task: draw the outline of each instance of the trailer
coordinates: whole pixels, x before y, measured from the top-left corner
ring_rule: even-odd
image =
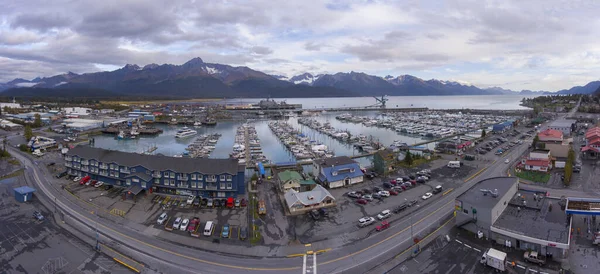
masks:
[[[200,226],[200,220],[198,217],[194,217],[190,222],[188,226],[188,231],[192,237],[199,237],[200,235],[200,233],[198,233],[198,230]]]
[[[493,268],[497,270],[497,271],[504,272],[506,269],[506,260],[507,254],[504,252],[491,248],[489,248],[484,252],[480,261],[483,264]]]

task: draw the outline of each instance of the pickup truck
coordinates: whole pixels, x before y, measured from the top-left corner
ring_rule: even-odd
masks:
[[[539,264],[541,267],[546,261],[546,257],[542,255],[541,255],[536,251],[528,251],[524,253],[524,259],[529,262],[536,264]]]

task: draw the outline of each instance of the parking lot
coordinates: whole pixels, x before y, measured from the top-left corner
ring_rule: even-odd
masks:
[[[130,272],[112,259],[100,253],[95,252],[90,245],[78,239],[70,233],[54,224],[52,218],[52,212],[41,205],[35,198],[27,203],[19,203],[14,199],[13,188],[24,184],[23,177],[19,176],[0,181],[0,273],[126,273]],[[33,211],[40,211],[46,220],[40,221],[33,218]]]

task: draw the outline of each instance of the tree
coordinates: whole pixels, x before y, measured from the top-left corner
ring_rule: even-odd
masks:
[[[31,140],[32,136],[33,138],[33,133],[31,127],[28,125],[26,125],[24,129],[24,136],[27,141]]]
[[[19,147],[20,150],[24,152],[28,152],[30,151],[29,147],[25,144],[20,144]]]
[[[34,121],[33,126],[34,128],[38,128],[42,126],[41,118],[40,114],[37,114],[37,112],[34,116]]]
[[[484,138],[486,135],[486,131],[487,130],[483,129],[481,134],[481,138]]]
[[[532,145],[533,149],[536,149],[537,147],[537,145],[539,141],[539,137],[537,135],[533,138]]]
[[[405,156],[404,161],[407,165],[411,166],[413,162],[413,158],[410,152],[411,151],[406,151],[406,152]]]

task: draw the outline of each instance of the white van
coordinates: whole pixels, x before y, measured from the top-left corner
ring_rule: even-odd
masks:
[[[460,168],[460,161],[449,161],[448,165],[447,166],[451,168]]]
[[[214,225],[212,221],[208,221],[205,226],[204,232],[204,236],[211,236],[213,232],[214,228]]]

